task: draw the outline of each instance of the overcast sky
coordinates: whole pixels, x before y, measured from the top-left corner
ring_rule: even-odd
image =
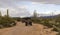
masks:
[[[25,16],[31,16],[35,9],[37,12],[37,13],[41,14],[45,14],[43,15],[48,14],[48,15],[52,14],[52,11],[54,15],[59,14],[60,14],[60,0],[0,0],[0,10],[4,16],[6,14],[6,10],[9,9],[9,12],[10,16],[18,16],[16,17]]]

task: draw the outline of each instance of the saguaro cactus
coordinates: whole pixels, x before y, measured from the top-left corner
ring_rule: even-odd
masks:
[[[0,18],[2,15],[0,10],[0,12]]]
[[[0,18],[2,16],[0,11]]]
[[[9,17],[9,12],[7,8],[7,17]]]
[[[35,9],[34,11],[33,16],[35,18],[37,18],[37,14]]]

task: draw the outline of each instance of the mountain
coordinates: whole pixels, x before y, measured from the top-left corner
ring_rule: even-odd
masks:
[[[44,14],[43,15],[39,15],[38,17],[49,18],[53,18],[60,17],[60,14],[56,15],[52,15]]]

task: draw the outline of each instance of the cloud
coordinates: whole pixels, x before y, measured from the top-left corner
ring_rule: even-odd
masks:
[[[25,9],[29,8],[28,7],[27,5],[21,5],[23,6],[18,6],[18,8]]]
[[[5,15],[6,13],[7,8],[9,11],[10,16],[16,17],[15,16],[17,17],[24,16],[29,16],[30,14],[27,10],[28,6],[26,5],[17,5],[17,2],[21,1],[19,0],[20,1],[16,0],[0,0],[0,10],[2,13],[2,15]]]
[[[26,1],[37,2],[45,4],[60,4],[60,0],[15,0],[18,1]]]
[[[60,0],[32,0],[32,2],[39,2],[47,4],[60,4]]]
[[[39,4],[39,2],[32,2],[32,4]]]
[[[32,4],[38,4],[42,5],[46,3],[47,2],[32,2]]]
[[[21,9],[9,8],[0,8],[0,10],[2,13],[2,15],[6,15],[7,9],[9,10],[9,15],[13,17],[17,17],[26,16],[27,17],[28,16],[29,18],[30,14],[26,9],[23,9],[19,8]]]

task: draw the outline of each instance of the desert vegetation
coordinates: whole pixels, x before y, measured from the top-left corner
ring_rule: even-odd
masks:
[[[46,17],[37,17],[37,13],[34,13],[34,17],[31,18],[32,22],[41,24],[48,27],[49,28],[53,28],[53,31],[56,31],[60,33],[60,15],[53,16],[48,18]],[[59,33],[58,35],[60,35]]]
[[[16,19],[11,18],[8,13],[8,8],[7,11],[7,15],[3,16],[2,15],[0,11],[0,28],[2,28],[11,27],[16,25],[15,20]]]

